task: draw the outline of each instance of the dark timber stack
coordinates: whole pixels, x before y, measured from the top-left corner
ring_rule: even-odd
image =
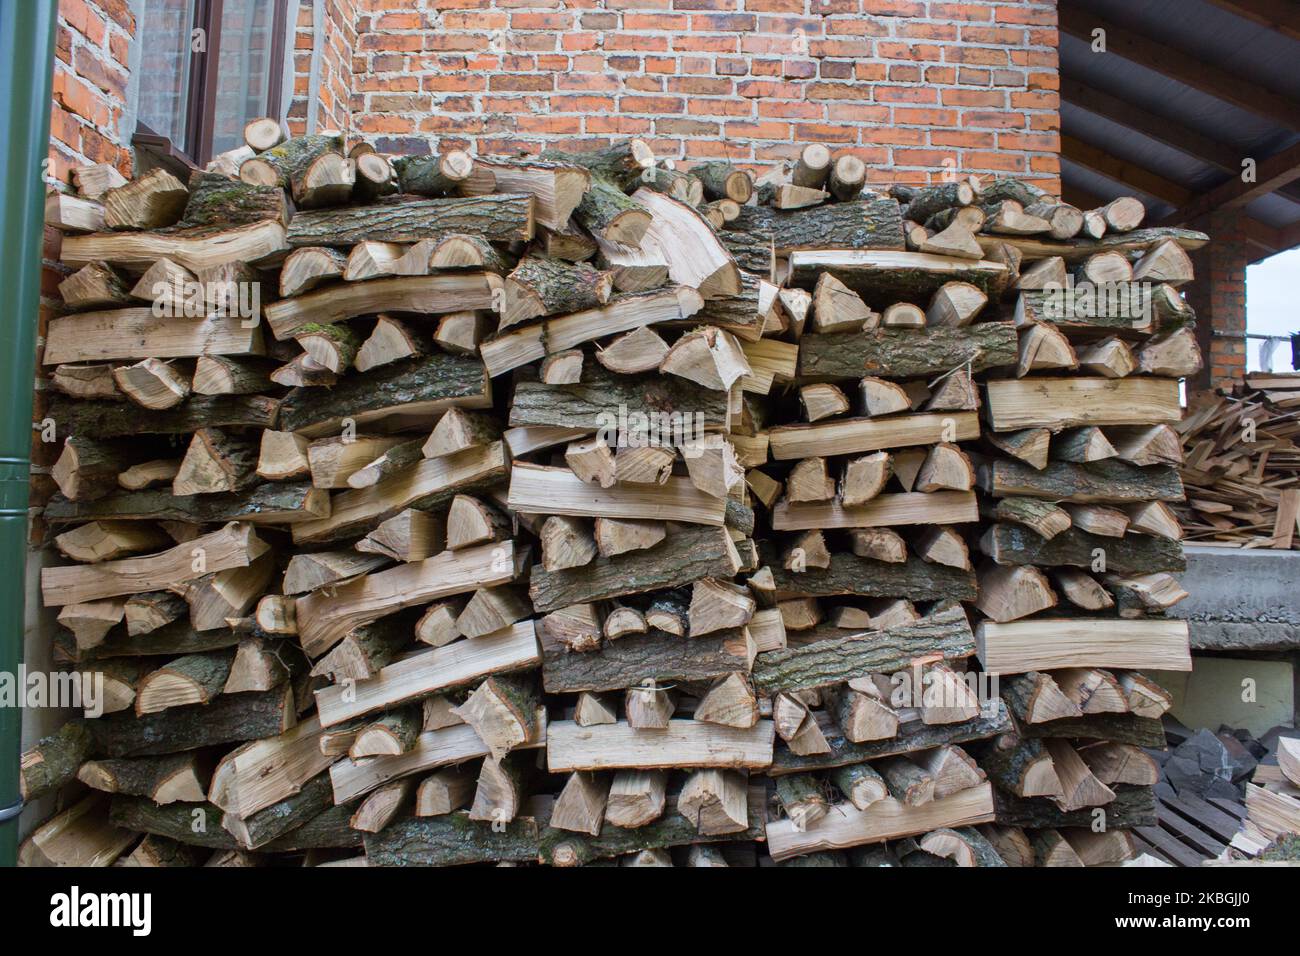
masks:
[[[1190,368],[1185,252],[1208,238],[1182,230],[1132,230],[1133,209],[1088,216],[1020,182],[973,180],[874,193],[860,161],[808,146],[786,181],[711,161],[694,172],[668,167],[640,140],[514,161],[460,153],[391,159],[332,135],[285,141],[255,122],[248,147],[184,183],[144,177],[105,200],[124,229],[64,237],[66,315],[51,320],[43,360],[52,373],[59,492],[44,513],[56,559],[42,574],[44,603],[59,614],[55,659],[99,690],[86,712],[23,756],[24,797],[78,797],[29,836],[23,861],[347,865],[1055,865],[1125,859],[1153,807],[1143,747],[1160,746],[1165,693],[1140,670],[1186,666],[1187,635],[1159,613],[1179,596],[1177,385]],[[1083,284],[1103,282],[1121,298],[1082,297]]]

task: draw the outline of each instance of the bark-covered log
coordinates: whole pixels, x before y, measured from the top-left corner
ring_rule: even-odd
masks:
[[[776,693],[831,686],[876,673],[891,673],[907,669],[919,660],[958,659],[972,656],[975,652],[974,638],[965,612],[959,604],[944,604],[919,621],[870,632],[847,632],[845,636],[766,653],[756,660],[752,675],[755,688],[761,694],[772,695]]]
[[[543,152],[540,157],[543,161],[579,165],[591,171],[593,176],[606,180],[622,190],[631,192],[655,165],[655,158],[650,146],[640,139],[632,139],[598,150],[578,152],[549,149]]]
[[[1117,459],[1107,459],[1086,463],[1053,461],[1040,471],[1018,460],[992,460],[980,472],[980,483],[984,490],[997,497],[1026,496],[1079,503],[1108,502],[1181,501],[1185,498],[1183,484],[1176,468],[1164,465],[1137,466]]]
[[[148,756],[182,751],[220,744],[241,742],[275,736],[292,726],[296,718],[292,692],[285,687],[266,692],[220,695],[211,704],[176,707],[160,713],[137,717],[128,713],[110,714],[89,724],[94,740],[94,754],[112,757]]]
[[[660,684],[688,681],[711,681],[734,672],[746,672],[750,669],[752,643],[744,639],[739,630],[725,631],[703,637],[687,639],[657,630],[643,635],[632,635],[608,642],[601,649],[590,652],[571,652],[562,648],[543,647],[543,686],[547,693],[564,693],[613,691],[635,686],[648,679]]]
[[[363,834],[350,826],[351,817],[356,810],[356,802],[330,807],[260,849],[266,853],[298,853],[315,849],[357,848],[361,846]]]
[[[301,826],[333,805],[333,791],[328,773],[320,773],[309,781],[297,792],[245,818],[227,814],[223,820],[223,826],[246,850],[259,848]]]
[[[693,437],[695,427],[717,430],[726,422],[727,393],[705,388],[678,376],[662,376],[652,373],[630,376],[618,375],[590,365],[583,370],[582,383],[574,385],[549,385],[536,381],[522,381],[517,384],[511,406],[509,422],[511,426],[544,425],[597,430],[602,428],[626,426],[629,433],[653,427],[661,442],[674,442],[673,427],[686,431],[685,438]],[[620,422],[618,412],[623,407],[627,412],[627,422]]]
[[[608,558],[600,557],[584,566],[548,572],[541,564],[532,568],[529,589],[535,612],[543,614],[565,607],[631,594],[677,587],[710,577],[728,579],[736,572],[735,548],[724,529],[712,527],[688,527],[679,531],[652,548],[634,551]]]
[[[776,747],[772,765],[767,771],[770,776],[840,767],[889,756],[993,737],[1011,730],[1012,724],[1006,706],[1000,701],[976,717],[959,723],[927,725],[916,719],[900,727],[898,735],[893,738],[855,744],[834,733],[827,734],[826,739],[830,749],[826,754],[797,755],[783,743]]]
[[[811,568],[795,573],[784,569],[766,546],[762,550],[762,561],[771,567],[778,598],[795,597],[823,597],[849,595],[872,597],[905,597],[914,601],[934,600],[973,601],[977,595],[976,581],[973,572],[911,558],[901,563],[875,561],[846,553],[833,554],[828,569]]]
[[[1014,326],[1002,321],[961,327],[943,327],[920,329],[879,328],[867,331],[804,336],[799,343],[799,375],[811,379],[876,377],[889,378],[913,378],[928,377],[947,372],[970,361],[973,373],[1016,364],[1018,356],[1018,339]]]
[[[406,194],[436,197],[454,196],[470,177],[473,170],[473,160],[469,155],[459,150],[452,150],[439,156],[423,155],[399,156],[393,162],[393,169],[397,176],[401,191]]]
[[[347,376],[332,388],[294,388],[285,398],[280,408],[280,430],[307,433],[311,438],[330,431],[344,418],[352,418],[358,427],[396,413],[408,415],[431,414],[455,405],[474,408],[490,405],[490,382],[480,362],[472,357],[437,353],[381,367],[363,376]]]
[[[1097,810],[1104,811],[1105,826],[1108,830],[1157,825],[1155,796],[1151,787],[1119,786],[1115,788],[1116,799],[1101,808],[1088,807],[1073,811],[1062,811],[1049,798],[1017,798],[999,789],[994,788],[994,802],[996,822],[1001,825],[1040,828],[1083,827],[1091,828],[1097,820]]]
[[[533,196],[518,194],[494,194],[469,198],[413,199],[408,196],[387,197],[375,205],[298,212],[289,223],[288,240],[290,246],[351,246],[363,241],[407,243],[437,237],[447,233],[469,233],[491,242],[530,241],[534,233]]]
[[[176,803],[158,805],[148,798],[118,795],[112,798],[109,808],[109,822],[125,830],[162,836],[184,844],[219,849],[238,849],[238,844],[233,836],[221,826],[223,811],[211,803],[198,804]]]
[[[71,501],[58,495],[46,505],[45,520],[52,524],[98,520],[146,520],[206,523],[235,521],[288,523],[328,515],[328,492],[315,488],[308,483],[266,483],[234,493],[174,496],[167,489],[124,492],[91,502]]]
[[[1180,541],[1149,536],[1129,535],[1122,538],[1099,536],[1071,528],[1047,541],[1023,526],[996,524],[985,533],[979,544],[982,550],[1000,564],[1093,568],[1104,557],[1104,566],[1096,570],[1126,575],[1185,570],[1186,563]]]
[[[898,203],[891,199],[877,198],[784,211],[763,205],[743,206],[738,218],[724,225],[724,232],[743,233],[774,246],[778,257],[798,249],[858,249],[901,250],[905,248],[901,213]]]
[[[365,834],[364,841],[368,866],[449,866],[498,861],[535,862],[539,857],[538,822],[531,817],[517,817],[504,825],[470,820],[464,811],[433,817],[406,819],[393,824],[376,834]]]
[[[231,179],[223,175],[204,172],[191,179],[189,199],[179,227],[219,225],[227,227],[267,220],[275,220],[286,224],[289,219],[284,190],[270,186],[252,185]]]
[[[202,757],[192,752],[150,757],[118,758],[90,761],[84,765],[77,778],[92,788],[106,792],[134,796],[147,797],[158,803],[179,801],[189,803],[205,800],[201,788],[206,788],[208,777]]]
[[[21,755],[19,767],[19,791],[22,802],[29,802],[58,789],[76,777],[78,770],[87,758],[92,748],[93,738],[85,722],[80,720],[71,720],[56,732],[44,738]]]
[[[183,403],[167,410],[147,410],[129,403],[76,401],[60,395],[50,402],[48,417],[55,421],[61,433],[83,434],[100,439],[149,434],[189,434],[203,427],[244,427],[265,429],[274,427],[280,403],[277,399],[262,395],[223,395],[211,397],[192,397]]]
[[[68,659],[80,663],[112,659],[148,656],[173,657],[238,646],[240,635],[229,628],[195,631],[189,620],[178,620],[145,634],[130,635],[123,629],[113,629],[102,643],[88,649],[78,650],[74,647],[68,648]],[[62,649],[61,634],[56,638],[56,649]]]
[[[1164,748],[1165,736],[1161,722],[1156,719],[1136,716],[1132,714],[1100,713],[1074,718],[1066,718],[1039,723],[1021,725],[1020,732],[1023,736],[1031,738],[1078,738],[1108,740],[1151,748]]]
[[[568,867],[585,865],[601,858],[617,856],[649,849],[662,849],[678,846],[719,842],[762,840],[763,828],[762,802],[751,795],[748,801],[748,825],[745,830],[726,834],[710,835],[698,833],[694,824],[678,813],[672,811],[653,823],[634,828],[621,828],[606,822],[596,837],[547,827],[539,833],[539,857],[542,862],[555,866]]]

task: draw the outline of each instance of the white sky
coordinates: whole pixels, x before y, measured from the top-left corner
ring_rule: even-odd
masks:
[[[1300,263],[1300,247],[1271,257],[1247,269],[1247,319],[1248,333],[1255,334],[1287,335],[1300,330]],[[1280,343],[1274,354],[1273,371],[1291,371],[1291,350],[1288,344]],[[1249,370],[1260,370],[1259,353],[1261,342],[1248,341]]]

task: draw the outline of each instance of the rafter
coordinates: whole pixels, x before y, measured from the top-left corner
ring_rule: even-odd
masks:
[[[1257,163],[1255,182],[1244,182],[1240,176],[1233,177],[1220,185],[1198,196],[1189,203],[1181,204],[1179,209],[1164,220],[1164,224],[1177,224],[1191,221],[1216,210],[1240,208],[1254,199],[1278,189],[1300,179],[1300,142]]]
[[[1124,127],[1206,164],[1217,168],[1235,177],[1239,176],[1246,153],[1182,125],[1176,121],[1149,111],[1077,80],[1062,76],[1061,81],[1061,98],[1072,105]],[[1300,204],[1300,187],[1289,185],[1275,190],[1287,198]]]
[[[1137,164],[1113,155],[1100,148],[1071,136],[1061,135],[1062,155],[1067,159],[1115,181],[1126,184],[1143,193],[1178,207],[1182,207],[1192,199],[1193,193],[1185,187]]]
[[[1292,129],[1300,130],[1300,102],[1251,82],[1224,69],[1205,63],[1196,57],[1123,27],[1078,7],[1070,0],[1061,0],[1058,12],[1060,30],[1087,42],[1092,43],[1092,30],[1100,28],[1105,31],[1107,53],[1117,55],[1221,100]]]
[[[1292,0],[1207,0],[1212,4],[1229,12],[1269,28],[1293,39],[1300,39],[1300,10]]]

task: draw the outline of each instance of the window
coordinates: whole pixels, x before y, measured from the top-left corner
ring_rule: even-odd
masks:
[[[259,116],[279,116],[284,67],[286,23],[288,0],[142,0],[137,39],[142,48],[139,56],[136,145],[197,167],[206,164],[213,156],[241,146],[244,123]]]

